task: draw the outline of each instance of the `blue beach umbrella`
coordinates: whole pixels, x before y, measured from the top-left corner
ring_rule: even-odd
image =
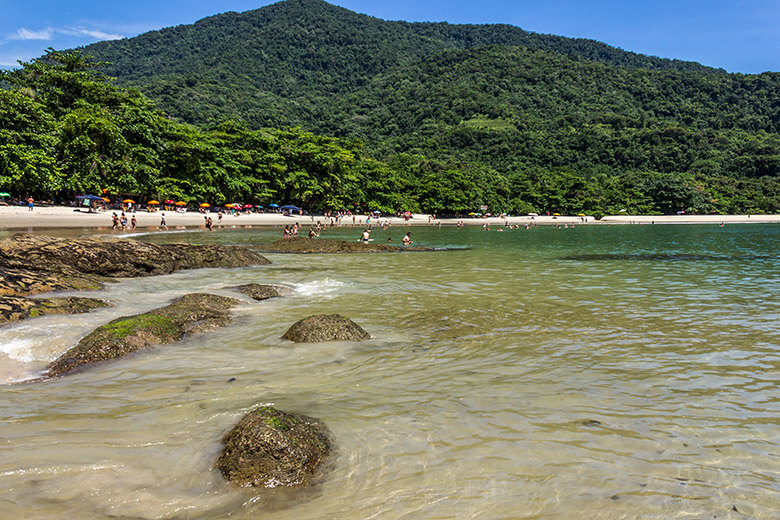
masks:
[[[298,207],[293,205],[284,205],[286,206],[282,206],[280,209],[288,211],[299,211],[302,209]]]
[[[272,203],[273,204],[269,204],[268,207],[278,208],[279,206],[278,204]]]

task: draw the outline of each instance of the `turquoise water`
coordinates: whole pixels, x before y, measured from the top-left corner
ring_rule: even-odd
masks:
[[[426,253],[347,255],[269,255],[274,265],[232,270],[201,270],[120,282],[96,294],[114,300],[115,307],[84,316],[44,317],[0,329],[0,355],[6,356],[5,381],[28,378],[99,323],[160,306],[180,294],[200,290],[238,296],[229,288],[244,282],[279,283],[294,289],[293,295],[260,303],[244,299],[232,326],[53,382],[0,386],[0,509],[11,517],[28,518],[284,518],[775,518],[778,507],[780,304],[780,225],[603,226],[570,229],[494,230],[415,227],[373,231],[375,240],[397,242],[410,229],[415,243],[451,249]],[[258,494],[234,489],[222,481],[214,465],[221,438],[247,410],[265,402],[321,418],[331,430],[336,451],[320,482],[307,492]],[[310,314],[336,312],[351,318],[372,334],[371,342],[294,345],[278,338],[292,323]],[[253,245],[278,238],[280,230],[228,229],[144,235],[144,240],[207,242]],[[336,229],[326,236],[357,240],[362,229]]]

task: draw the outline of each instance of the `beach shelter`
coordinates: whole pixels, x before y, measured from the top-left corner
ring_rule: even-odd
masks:
[[[211,205],[207,203],[202,203],[201,202],[200,207],[206,208],[211,207]]]
[[[0,192],[0,198],[6,198],[11,196],[10,193],[4,192]]]
[[[293,205],[286,205],[279,208],[285,211],[299,211],[302,209],[298,207]]]
[[[121,202],[125,203],[134,204],[135,202],[134,200],[130,199],[126,199]]]
[[[147,203],[149,205],[157,205],[161,204],[159,202],[155,200],[152,200]]]
[[[179,201],[174,204],[177,206],[186,206],[187,204],[187,203],[183,201]]]
[[[270,204],[269,203],[268,207],[277,208],[279,208],[279,205],[274,203]]]

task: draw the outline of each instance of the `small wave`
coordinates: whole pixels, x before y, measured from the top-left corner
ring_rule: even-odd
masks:
[[[331,294],[337,291],[341,288],[347,285],[346,283],[326,278],[324,280],[320,280],[304,283],[294,284],[294,289],[296,293],[308,296],[316,296]]]
[[[0,342],[0,352],[7,354],[9,358],[15,360],[27,363],[35,361],[37,359],[33,352],[34,341],[18,338],[7,341]]]
[[[165,235],[185,233],[191,233],[199,230],[196,228],[188,228],[190,229],[172,230],[166,230],[144,231],[125,233],[114,235],[118,238],[130,238],[143,236],[160,235]]]

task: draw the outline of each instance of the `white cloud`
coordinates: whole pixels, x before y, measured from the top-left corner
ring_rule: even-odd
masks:
[[[53,37],[53,30],[49,28],[37,31],[30,30],[26,28],[19,28],[17,32],[7,37],[11,40],[51,40]]]
[[[72,36],[86,36],[100,40],[114,40],[123,38],[124,36],[120,34],[110,33],[97,29],[75,28],[66,28],[64,29],[57,29],[56,32]]]

